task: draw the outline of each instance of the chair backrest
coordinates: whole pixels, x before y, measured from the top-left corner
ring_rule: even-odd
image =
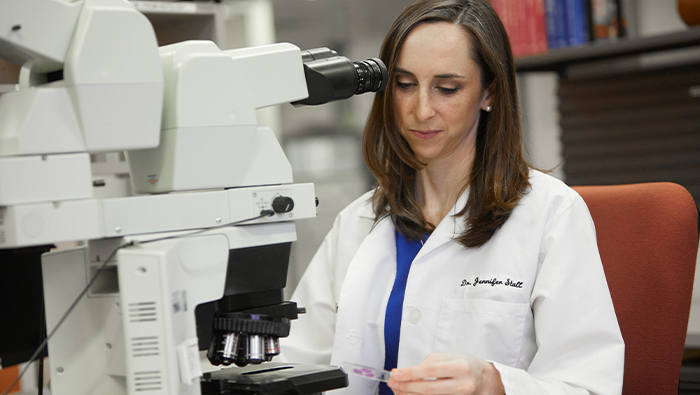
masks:
[[[689,315],[698,246],[698,213],[694,200],[684,187],[672,183],[647,183],[626,185],[574,187],[587,204],[595,224],[599,249],[622,335],[626,344],[623,395],[651,394],[655,395],[678,394],[678,385]]]

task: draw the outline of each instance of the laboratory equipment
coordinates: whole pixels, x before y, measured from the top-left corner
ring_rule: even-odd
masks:
[[[83,246],[44,254],[42,261],[47,331],[58,329],[49,341],[52,394],[200,394],[205,387],[208,393],[252,393],[240,388],[232,389],[241,376],[237,367],[269,361],[279,352],[278,338],[289,333],[289,322],[304,310],[283,299],[290,245],[297,238],[293,220],[316,217],[316,201],[312,184],[294,184],[290,165],[271,129],[257,126],[256,109],[281,103],[318,104],[385,88],[387,70],[378,58],[354,63],[326,48],[304,52],[290,43],[223,51],[210,41],[187,41],[158,48],[150,22],[126,0],[9,0],[0,17],[0,57],[21,65],[19,90],[0,95],[0,249],[24,249],[65,241],[85,241]],[[104,199],[93,198],[89,154],[125,151],[136,196]],[[341,386],[347,381],[340,368],[291,366],[284,368],[287,383],[295,376],[318,377],[319,386],[303,387],[314,393]],[[266,383],[276,370],[263,369],[244,377]],[[265,391],[278,391],[278,386],[265,386]],[[71,307],[87,288],[86,297]],[[202,372],[212,373],[201,384]],[[214,374],[220,389],[211,386]]]

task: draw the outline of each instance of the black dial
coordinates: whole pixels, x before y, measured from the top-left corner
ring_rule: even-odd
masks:
[[[290,212],[294,207],[294,202],[292,198],[284,196],[278,196],[273,199],[272,204],[272,208],[274,212],[280,214]]]

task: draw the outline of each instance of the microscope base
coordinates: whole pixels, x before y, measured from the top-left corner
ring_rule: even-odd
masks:
[[[306,395],[319,394],[324,391],[345,387],[348,385],[348,379],[342,368],[330,366],[314,365],[304,365],[272,362],[258,365],[251,365],[241,368],[229,368],[224,370],[207,373],[201,383],[202,395]]]

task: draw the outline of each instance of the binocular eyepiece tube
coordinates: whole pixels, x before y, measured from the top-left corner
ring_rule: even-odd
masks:
[[[346,99],[354,95],[369,92],[376,92],[384,89],[388,82],[388,71],[381,59],[375,58],[354,62],[345,57],[338,55],[336,51],[326,48],[318,48],[302,52],[302,58],[309,96],[305,99],[292,103],[294,105],[317,105],[336,100]]]

